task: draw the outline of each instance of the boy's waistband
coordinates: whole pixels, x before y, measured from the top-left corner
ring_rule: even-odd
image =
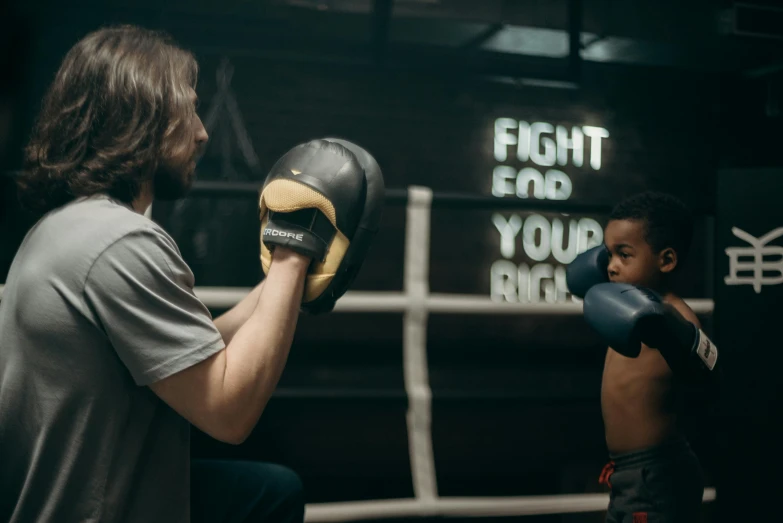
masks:
[[[679,437],[671,441],[662,444],[632,452],[614,454],[610,453],[610,458],[614,464],[614,469],[616,470],[641,466],[676,458],[691,452],[690,445],[684,437]]]

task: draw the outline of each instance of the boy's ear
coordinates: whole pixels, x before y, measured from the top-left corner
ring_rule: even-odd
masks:
[[[673,248],[667,247],[660,251],[658,258],[659,270],[664,273],[670,273],[677,267],[678,261],[677,253]]]

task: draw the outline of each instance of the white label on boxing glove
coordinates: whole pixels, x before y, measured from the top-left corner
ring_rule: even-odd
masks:
[[[294,239],[298,241],[303,241],[303,234],[301,233],[298,234],[289,232],[274,230],[276,229],[267,228],[263,231],[265,235],[282,237],[286,237]]]
[[[696,350],[698,355],[710,371],[712,371],[716,363],[718,356],[718,352],[717,348],[714,344],[700,328],[699,330],[699,338]]]

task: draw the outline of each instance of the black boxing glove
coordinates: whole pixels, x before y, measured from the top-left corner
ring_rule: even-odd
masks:
[[[616,283],[603,283],[592,286],[584,298],[584,315],[586,320],[616,352],[634,358],[638,356],[643,344],[659,351],[673,372],[694,382],[702,381],[717,384],[720,373],[718,349],[701,329],[686,319],[671,304],[667,303],[656,293],[648,289],[628,284]]]
[[[590,288],[596,284],[609,282],[608,273],[609,253],[605,246],[601,244],[579,254],[566,268],[566,282],[569,290],[575,297],[584,298]]]

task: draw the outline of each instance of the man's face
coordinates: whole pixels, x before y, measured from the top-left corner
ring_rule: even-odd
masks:
[[[208,135],[199,116],[194,111],[192,120],[187,124],[191,127],[185,130],[183,143],[174,148],[174,153],[163,161],[154,177],[153,184],[154,197],[158,200],[176,200],[186,195],[194,182],[196,163],[204,148],[208,139]],[[190,88],[191,99],[194,107],[197,103],[196,93]]]
[[[613,220],[608,223],[604,233],[604,241],[609,253],[608,275],[611,282],[624,283],[638,285],[655,289],[658,285],[660,274],[657,255],[645,239],[645,226],[643,222],[638,220]]]

